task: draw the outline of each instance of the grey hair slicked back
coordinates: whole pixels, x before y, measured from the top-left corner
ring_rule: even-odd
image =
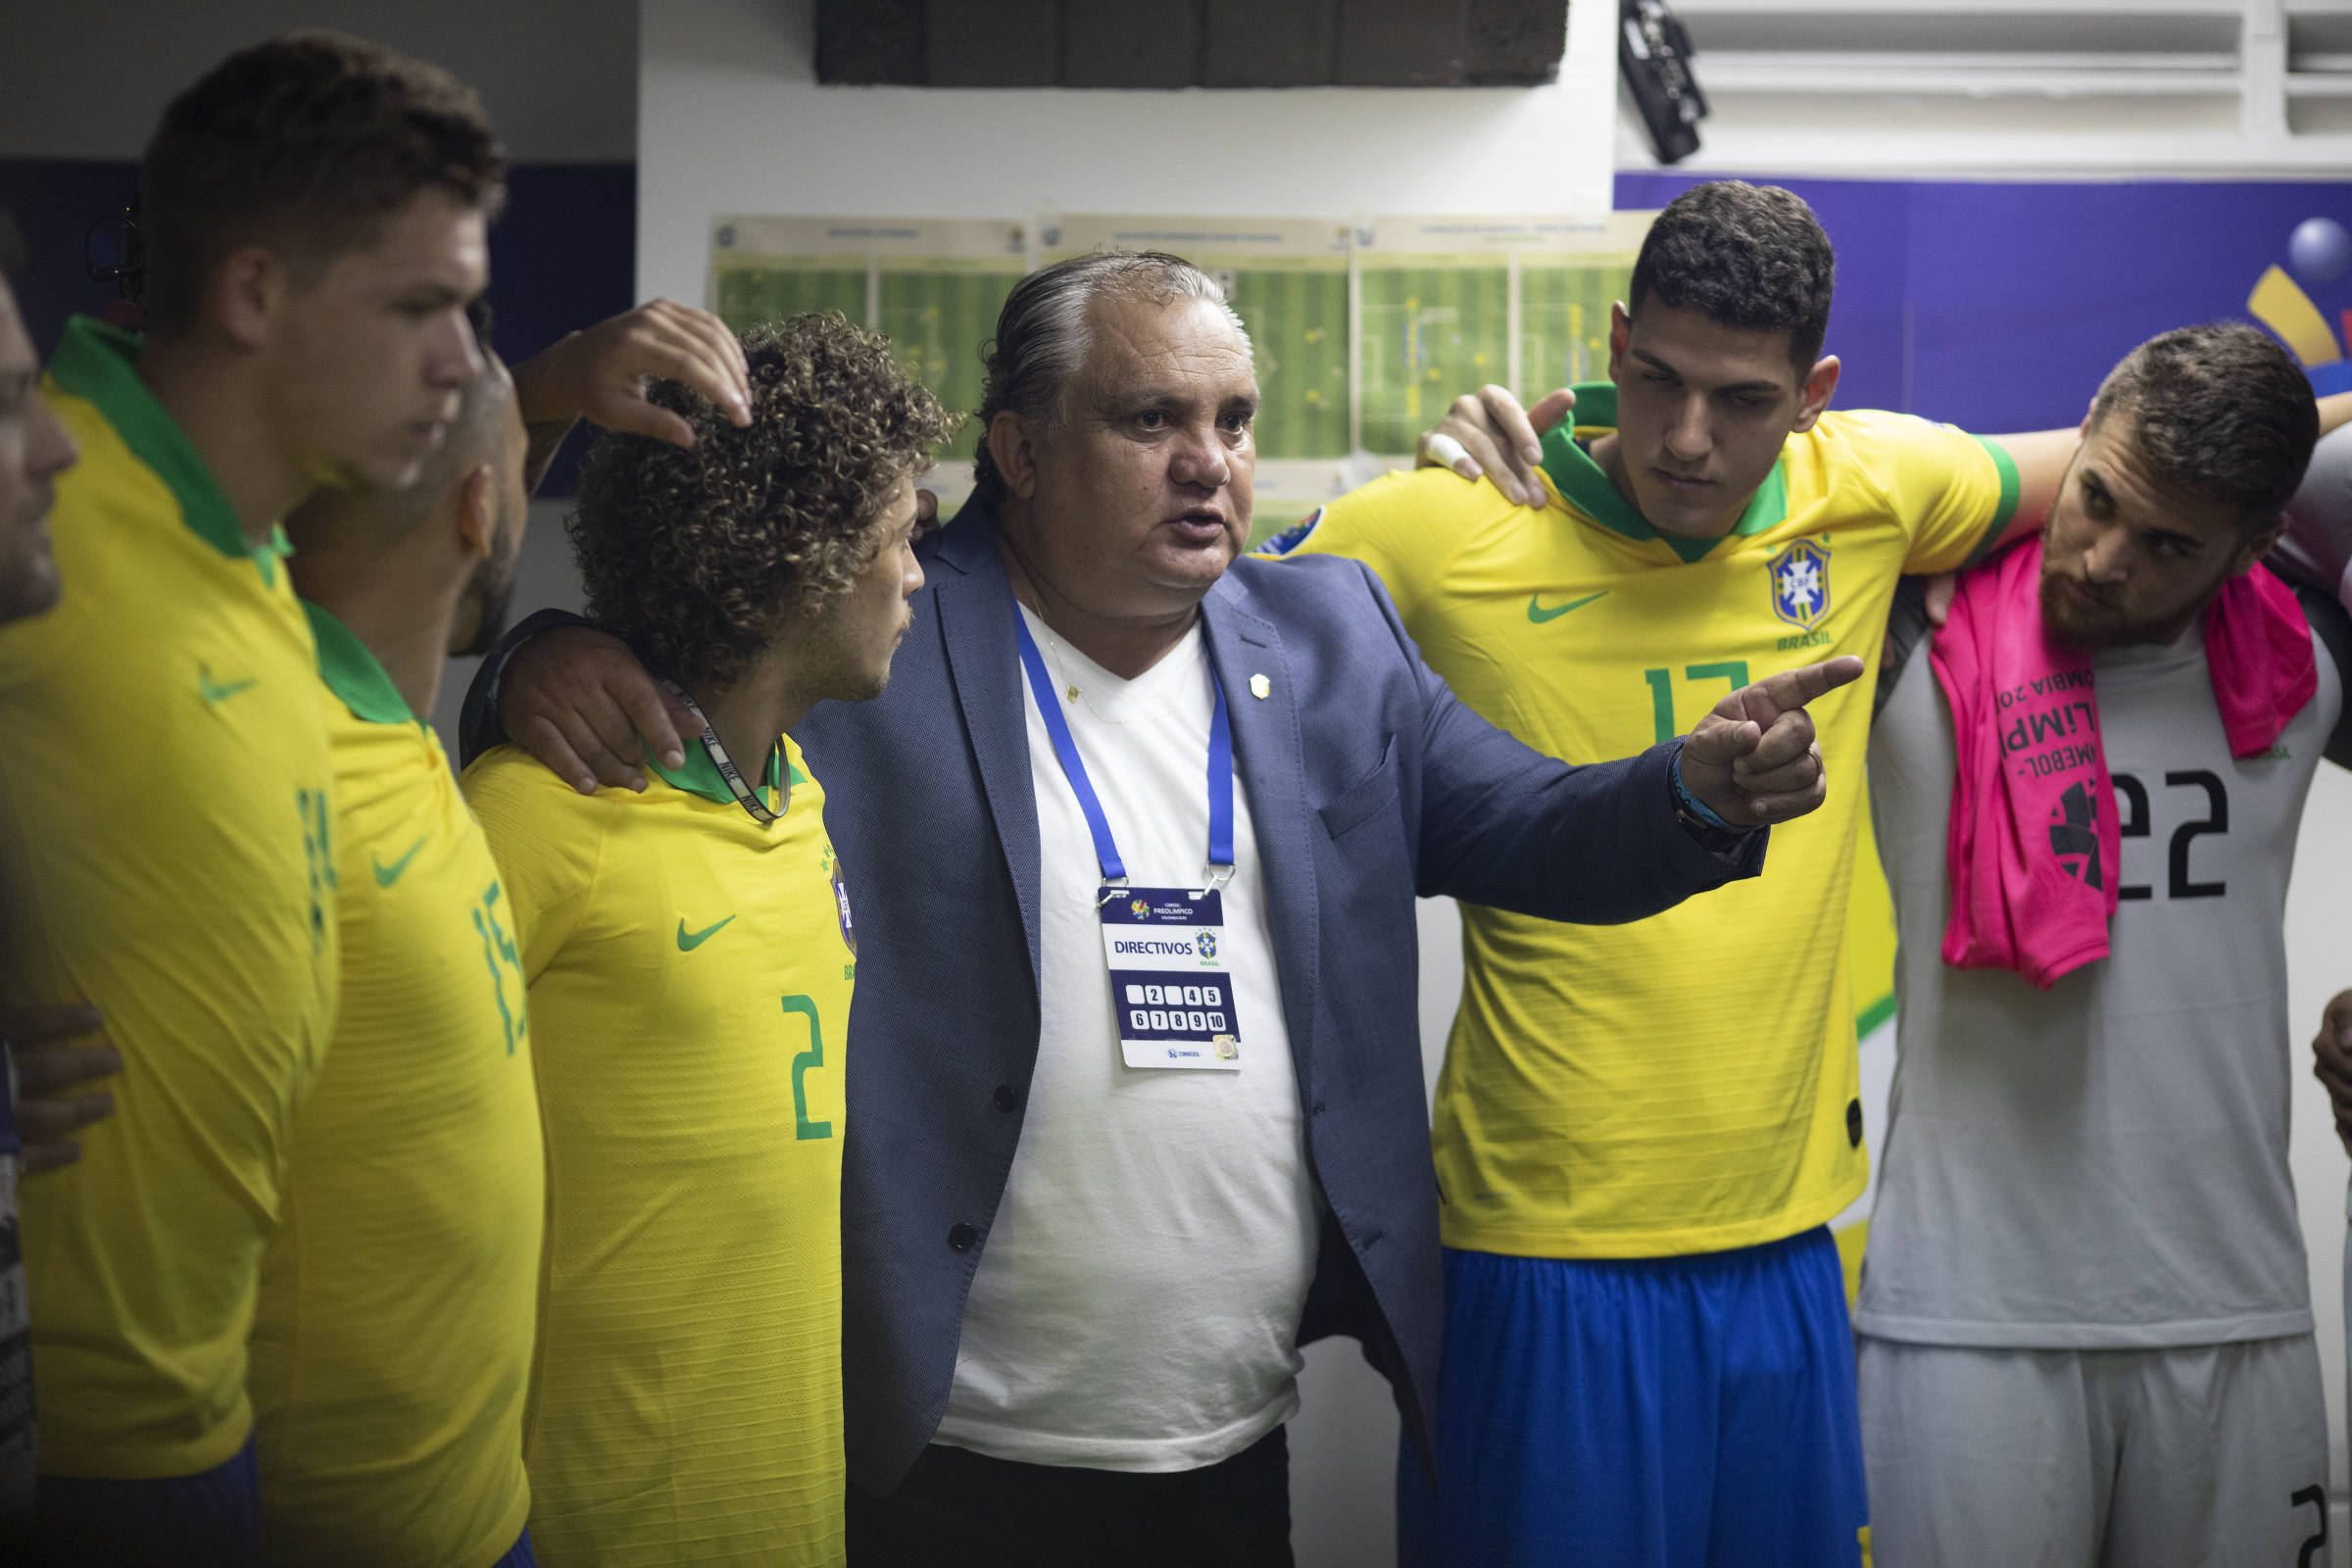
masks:
[[[977,418],[981,437],[974,467],[976,492],[992,502],[1002,498],[1006,488],[987,446],[987,431],[997,413],[1008,411],[1050,429],[1059,413],[1064,393],[1084,362],[1088,346],[1086,308],[1097,297],[1141,298],[1164,305],[1202,299],[1218,306],[1247,343],[1247,332],[1216,280],[1192,263],[1166,253],[1101,249],[1057,263],[1023,277],[1007,297],[985,356],[985,387]]]

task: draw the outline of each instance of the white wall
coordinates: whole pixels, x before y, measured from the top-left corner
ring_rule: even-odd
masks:
[[[812,13],[808,0],[648,0],[641,15],[638,294],[704,301],[710,222],[717,213],[1015,218],[1046,202],[1065,211],[1252,217],[1547,211],[1603,212],[1610,206],[1615,106],[1612,5],[1574,6],[1569,54],[1555,87],[1482,90],[1339,89],[1153,92],[817,88],[811,67]],[[1295,1537],[1301,1568],[1370,1568],[1393,1561],[1391,1499],[1397,1425],[1384,1385],[1346,1341],[1309,1349],[1302,1413],[1293,1428]],[[1425,1040],[1439,1053],[1461,974],[1450,906],[1425,906],[1424,987]]]
[[[124,160],[137,158],[169,99],[233,50],[294,27],[332,27],[373,38],[434,61],[479,90],[512,158],[520,162],[628,162],[636,156],[637,7],[633,0],[7,0],[0,4],[0,158]]]
[[[641,15],[639,291],[700,301],[708,265],[708,225],[714,213],[1017,218],[1042,201],[1071,212],[1257,217],[1522,211],[1600,212],[1609,209],[1614,128],[1613,41],[1607,9],[1592,3],[1572,9],[1570,51],[1557,87],[1484,90],[1331,89],[1160,92],[814,86],[810,0],[647,0]]]

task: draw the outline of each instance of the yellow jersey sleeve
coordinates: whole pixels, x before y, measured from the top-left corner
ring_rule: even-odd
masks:
[[[1486,480],[1468,481],[1446,469],[1434,467],[1390,472],[1329,503],[1295,529],[1268,542],[1258,553],[1273,556],[1334,554],[1358,561],[1375,570],[1408,627],[1432,596],[1445,569],[1469,535],[1501,513],[1518,510]]]
[[[508,744],[481,755],[462,775],[462,789],[496,851],[502,882],[509,899],[526,983],[535,981],[567,942],[594,894],[609,823],[614,808],[608,792],[584,798],[527,753]]]
[[[1886,514],[1906,532],[1909,543],[1903,570],[1914,574],[1951,571],[1974,563],[1988,551],[2015,515],[2021,485],[2014,461],[1995,443],[1916,416],[1874,410],[1825,414],[1821,423],[1835,462],[1882,496]]]

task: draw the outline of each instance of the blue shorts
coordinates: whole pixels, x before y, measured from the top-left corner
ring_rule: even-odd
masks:
[[[526,1526],[512,1547],[492,1568],[536,1568],[536,1559]]]
[[[1826,1229],[1726,1253],[1621,1261],[1545,1259],[1446,1250],[1446,1338],[1435,1425],[1439,1494],[1408,1447],[1400,1457],[1397,1490],[1399,1568],[1458,1568],[1594,1563],[1620,1568],[1823,1568],[1857,1564],[1867,1517],[1852,1343],[1838,1253]]]
[[[254,1446],[250,1438],[240,1451],[220,1466],[193,1476],[137,1480],[74,1478],[42,1475],[36,1479],[36,1562],[136,1568],[253,1568],[260,1558],[258,1486]]]

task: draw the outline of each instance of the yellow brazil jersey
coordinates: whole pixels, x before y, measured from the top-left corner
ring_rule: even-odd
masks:
[[[2018,483],[2007,454],[1948,427],[1890,413],[1833,413],[1796,436],[1726,539],[1660,537],[1564,429],[1545,441],[1546,508],[1526,510],[1439,468],[1387,476],[1328,506],[1292,547],[1355,556],[1378,571],[1426,660],[1477,712],[1540,750],[1576,763],[1626,756],[1689,730],[1728,692],[1778,671],[1849,653],[1867,661],[1865,678],[1812,706],[1831,785],[1822,810],[1775,829],[1763,874],[1628,926],[1572,926],[1464,906],[1465,982],[1434,1110],[1443,1241],[1458,1248],[1529,1256],[1634,1257],[1698,1253],[1766,1243],[1827,1222],[1866,1182],[1845,926],[1860,833],[1871,695],[1889,599],[1899,573],[1953,569],[1995,540],[2015,507]],[[1614,421],[1614,387],[1579,387],[1579,435],[1598,434]]]
[[[330,1055],[295,1120],[290,1194],[264,1261],[251,1369],[267,1554],[274,1561],[388,1568],[485,1568],[514,1544],[528,1513],[520,1432],[533,1338],[544,1200],[543,1158],[519,950],[496,864],[432,731],[418,722],[373,654],[330,612],[310,605],[334,769],[342,993]]]
[[[545,1560],[600,1566],[838,1562],[844,1554],[839,1200],[844,1118],[843,1060],[856,959],[851,925],[816,786],[789,742],[771,755],[763,786],[781,816],[762,826],[737,803],[705,752],[690,740],[688,767],[653,780],[643,795],[610,789],[586,798],[512,747],[486,753],[464,776],[511,890],[527,978],[548,1162],[548,1233],[541,1283],[540,1335],[525,1430],[534,1542]]]
[[[80,318],[70,322],[45,385],[83,458],[59,479],[51,523],[65,599],[53,613],[0,629],[0,992],[11,1003],[85,1000],[99,1006],[125,1065],[111,1088],[117,1114],[81,1133],[83,1159],[22,1190],[44,1473],[149,1479],[193,1474],[230,1459],[250,1433],[246,1349],[263,1249],[279,1214],[293,1112],[326,1051],[337,981],[329,757],[310,630],[272,549],[251,550],[211,470],[135,373],[136,340]]]

